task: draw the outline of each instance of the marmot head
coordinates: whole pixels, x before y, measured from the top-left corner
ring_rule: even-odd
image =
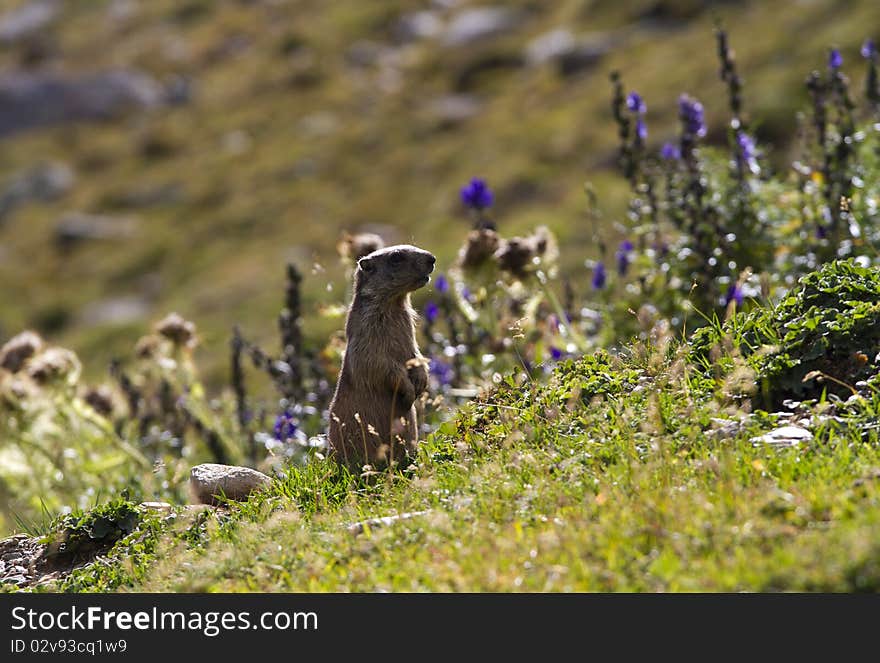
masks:
[[[431,253],[410,245],[395,245],[375,251],[360,259],[355,275],[355,289],[357,293],[377,298],[388,299],[404,295],[422,287],[430,281],[430,274],[433,270],[436,259]]]

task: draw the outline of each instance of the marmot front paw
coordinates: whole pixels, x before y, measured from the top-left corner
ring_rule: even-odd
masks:
[[[424,363],[408,367],[408,376],[414,389],[414,393],[416,398],[426,391],[427,391],[428,381],[428,371]]]
[[[406,407],[410,407],[415,400],[418,394],[415,390],[408,372],[397,374],[392,380],[392,391],[395,397]]]

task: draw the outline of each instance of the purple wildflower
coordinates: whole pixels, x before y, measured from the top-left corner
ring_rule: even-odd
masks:
[[[434,289],[439,293],[444,294],[449,291],[449,283],[447,279],[443,274],[439,274],[436,278],[434,282]]]
[[[292,414],[285,411],[277,417],[274,426],[273,432],[276,439],[282,442],[286,442],[295,437],[298,430],[298,426]]]
[[[860,54],[861,52],[862,57],[868,60],[873,60],[877,53],[875,42],[870,38],[866,39],[861,47]]]
[[[843,59],[841,54],[838,49],[835,48],[830,51],[829,55],[828,64],[829,69],[833,72],[841,68],[843,64]]]
[[[736,137],[737,144],[739,148],[739,157],[748,167],[753,173],[757,174],[760,168],[757,162],[757,153],[756,144],[753,138],[743,131],[738,131]]]
[[[599,261],[594,268],[592,280],[592,287],[597,290],[604,288],[607,280],[607,276],[605,266],[603,262]]]
[[[737,133],[737,142],[740,149],[741,155],[744,160],[749,161],[756,157],[756,146],[754,140],[746,133],[741,131]]]
[[[462,298],[466,301],[472,301],[472,295],[469,289],[467,286],[463,286],[461,290],[461,294]]]
[[[636,134],[639,140],[643,142],[647,140],[647,135],[648,135],[646,123],[642,117],[639,117],[636,122]]]
[[[560,349],[554,346],[550,346],[550,352],[551,356],[554,361],[558,361],[563,358],[564,352]]]
[[[736,302],[737,306],[742,306],[744,299],[744,294],[739,284],[735,283],[730,285],[727,291],[724,304],[725,306],[729,305],[732,301]]]
[[[679,160],[681,156],[680,148],[676,144],[671,142],[666,142],[663,146],[661,150],[661,157],[665,160],[669,161],[674,160]]]
[[[468,185],[462,188],[460,192],[461,198],[464,204],[469,207],[476,210],[482,210],[489,207],[493,204],[494,196],[485,181],[479,178],[472,178]]]
[[[682,94],[679,98],[679,115],[686,133],[692,136],[700,137],[704,137],[707,132],[704,115],[704,108],[700,102],[686,94]]]
[[[454,370],[450,365],[437,358],[431,358],[429,362],[429,373],[436,378],[441,385],[450,385],[454,378]]]
[[[621,276],[625,276],[628,270],[630,263],[630,254],[633,250],[634,246],[632,242],[628,240],[624,240],[620,244],[616,253],[617,271]]]
[[[428,301],[425,307],[424,311],[424,315],[428,323],[434,323],[437,319],[439,315],[439,309],[436,303],[432,301]]]
[[[646,105],[642,97],[636,92],[631,92],[626,99],[626,107],[632,112],[640,114],[644,114],[647,110]]]

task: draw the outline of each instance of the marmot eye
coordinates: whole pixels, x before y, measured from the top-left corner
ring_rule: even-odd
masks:
[[[393,253],[389,259],[389,263],[393,265],[397,265],[401,264],[404,260],[403,254],[399,253]]]

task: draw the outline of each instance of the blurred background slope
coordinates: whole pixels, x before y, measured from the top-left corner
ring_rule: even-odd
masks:
[[[675,134],[676,100],[684,90],[702,98],[710,126],[724,127],[726,103],[714,53],[713,20],[724,20],[746,82],[745,103],[760,140],[773,144],[772,162],[784,165],[795,134],[795,114],[808,104],[803,78],[810,69],[824,67],[829,46],[839,46],[845,58],[855,58],[861,40],[880,24],[880,4],[874,0],[589,0],[508,2],[313,0],[2,0],[0,15],[0,342],[28,326],[80,354],[88,375],[102,374],[112,356],[127,354],[150,323],[173,309],[198,323],[202,337],[201,362],[214,385],[225,379],[227,342],[235,322],[257,341],[274,339],[287,261],[295,261],[304,273],[305,333],[320,343],[343,322],[317,314],[322,305],[345,302],[345,275],[334,250],[341,230],[376,230],[390,242],[413,242],[437,253],[441,268],[451,260],[470,224],[458,198],[458,188],[474,174],[487,178],[497,195],[495,213],[500,230],[511,236],[545,222],[561,237],[562,261],[576,285],[590,279],[582,261],[597,256],[596,238],[614,236],[614,220],[624,214],[626,183],[615,171],[616,138],[610,111],[609,72],[617,68],[648,103],[649,145],[655,149]],[[583,215],[585,180],[595,187],[608,226],[594,229]],[[721,130],[708,141],[724,142]]]

